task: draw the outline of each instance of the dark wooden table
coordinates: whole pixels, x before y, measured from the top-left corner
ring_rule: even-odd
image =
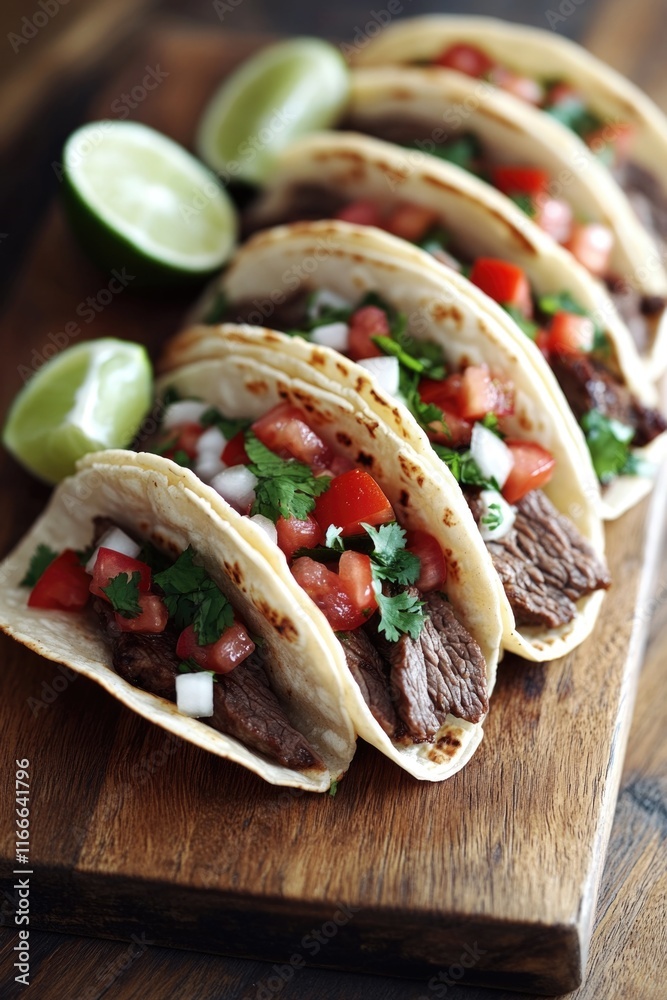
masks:
[[[667,654],[667,554],[665,550],[654,593],[637,612],[653,619],[598,907],[586,984],[570,996],[595,1000],[632,997],[660,1000],[665,996],[665,901],[667,894],[667,823],[666,790],[667,736],[664,725],[663,664]],[[495,996],[482,989],[458,987],[446,968],[440,981],[412,982],[304,968],[290,974],[263,962],[225,958],[153,947],[149,938],[139,936],[132,944],[33,932],[31,936],[31,984],[26,993],[31,1000],[115,1000],[189,998],[200,1000],[260,1000],[278,996],[287,1000],[367,998],[371,1000],[409,1000],[447,996],[456,1000],[481,1000]],[[618,0],[588,1],[563,24],[564,33],[580,35],[594,51],[640,82],[658,100],[667,105],[667,77],[662,56],[665,39],[660,4],[647,0],[635,0],[630,20],[627,5]],[[253,0],[246,0],[235,12],[234,26],[285,30],[301,25],[314,32],[313,7],[309,6],[310,23],[297,21],[296,5],[286,5],[286,24],[277,23],[270,4],[254,3],[256,19],[252,20]],[[15,931],[0,931],[0,996],[3,1000],[23,992],[13,981]],[[28,247],[30,223],[19,233],[17,227],[23,211],[35,227],[42,216],[25,200],[15,208],[5,245]],[[322,26],[343,37],[342,15],[353,28],[367,13],[350,3],[343,5],[335,25],[330,19]],[[36,143],[25,170],[42,179],[50,164],[43,147]],[[474,9],[520,18],[522,4],[478,4]],[[543,25],[545,8],[531,6],[524,19]],[[75,119],[84,103],[81,94],[68,105],[68,114]],[[48,201],[49,182],[43,182],[39,205]],[[85,91],[89,97],[98,81],[88,76]],[[214,23],[203,3],[191,6]],[[0,923],[5,923],[6,899],[0,907]],[[66,123],[63,115],[57,127],[67,129],[77,121]],[[494,995],[508,998],[520,995],[503,992]],[[171,3],[172,9],[182,10],[183,4]],[[11,253],[15,267],[21,255]],[[436,4],[422,4],[421,9],[432,9]],[[56,129],[49,133],[54,144]]]

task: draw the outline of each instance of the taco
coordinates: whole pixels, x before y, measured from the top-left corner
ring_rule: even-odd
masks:
[[[511,198],[537,224],[572,253],[596,278],[602,279],[627,324],[652,376],[656,377],[667,367],[667,281],[663,236],[635,211],[634,203],[610,171],[576,135],[551,116],[486,82],[451,70],[423,68],[361,69],[354,74],[351,101],[345,126],[432,155],[470,171]]]
[[[443,67],[468,76],[487,80],[505,94],[541,110],[561,126],[561,135],[572,131],[610,169],[627,195],[642,223],[657,237],[663,261],[667,229],[667,185],[658,167],[667,157],[667,119],[659,107],[634,84],[579,45],[555,33],[489,18],[433,16],[402,21],[393,25],[356,54],[355,63],[365,66],[386,66],[392,64]]]
[[[346,703],[357,733],[417,778],[441,781],[466,763],[482,738],[482,726],[494,680],[503,628],[498,587],[487,552],[456,483],[451,477],[433,476],[430,464],[386,427],[354,391],[339,393],[330,381],[279,370],[275,353],[246,351],[239,342],[230,342],[202,362],[185,360],[158,383],[163,417],[158,433],[140,445],[191,466],[201,481],[201,493],[221,520],[231,520],[240,537],[267,562],[275,586],[300,587],[300,604],[309,610],[343,682]]]
[[[547,386],[552,373],[535,369],[522,338],[507,336],[511,318],[458,274],[445,272],[419,250],[411,261],[409,246],[376,230],[339,223],[303,223],[267,231],[246,244],[220,282],[228,321],[256,323],[263,311],[277,330],[299,332],[299,337],[200,327],[182,334],[167,347],[163,363],[170,373],[197,361],[202,369],[236,349],[262,362],[267,348],[284,371],[347,395],[356,394],[393,434],[396,448],[408,444],[418,452],[437,481],[454,476],[462,486],[492,558],[491,575],[501,581],[505,647],[531,659],[548,659],[567,653],[591,631],[608,577],[602,558],[603,535],[596,507],[599,491],[583,441],[566,403],[560,407]],[[329,347],[335,343],[361,364],[351,363]],[[541,535],[545,549],[532,545]]]
[[[583,431],[602,487],[602,516],[616,518],[650,491],[657,466],[667,450],[667,423],[654,407],[656,392],[649,383],[630,336],[600,284],[507,199],[458,167],[418,153],[409,154],[388,143],[355,134],[324,133],[299,140],[281,157],[271,183],[246,218],[246,229],[260,229],[279,222],[308,218],[354,220],[385,229],[429,251],[434,260],[465,275],[502,306],[517,323],[530,343],[526,348],[543,368],[542,350]]]
[[[343,690],[324,641],[303,604],[300,589],[289,579],[278,582],[265,562],[226,519],[218,518],[201,496],[199,480],[172,462],[149,455],[150,464],[134,452],[111,451],[88,456],[80,462],[78,472],[60,484],[42,516],[1,566],[0,628],[32,650],[93,680],[133,711],[202,749],[241,764],[270,783],[323,792],[346,771],[355,750],[355,736],[343,699]]]

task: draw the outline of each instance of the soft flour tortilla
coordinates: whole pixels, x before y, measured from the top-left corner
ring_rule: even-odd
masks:
[[[438,539],[448,562],[447,596],[459,618],[478,643],[486,660],[488,692],[493,688],[503,628],[499,588],[488,554],[456,482],[432,474],[431,464],[395,435],[353,392],[338,393],[329,379],[312,379],[302,366],[287,364],[273,351],[246,351],[244,340],[219,340],[215,354],[168,372],[158,382],[158,393],[171,386],[184,396],[195,396],[220,409],[226,416],[257,418],[282,401],[289,401],[305,410],[309,424],[335,451],[363,464],[380,485],[394,507],[399,523],[409,529],[423,529]],[[390,740],[373,717],[346,663],[344,652],[322,612],[300,591],[299,605],[319,627],[346,688],[347,705],[358,733],[418,779],[442,780],[464,765],[483,737],[482,726],[449,716],[432,743],[405,744]],[[285,556],[256,524],[232,510],[213,489],[201,484],[200,489],[222,521],[227,518],[244,541],[252,545],[270,566],[276,585],[294,583]],[[142,461],[150,462],[150,456],[142,455]]]
[[[343,688],[330,658],[327,642],[299,601],[300,588],[288,579],[279,582],[256,550],[237,533],[226,518],[219,518],[202,498],[198,479],[166,459],[150,456],[150,465],[134,452],[112,451],[88,456],[79,463],[79,471],[59,485],[43,515],[0,566],[0,628],[38,654],[65,665],[97,683],[139,715],[203,749],[241,764],[269,782],[323,793],[346,771],[355,751],[355,736],[349,715],[344,707]],[[19,585],[37,545],[43,542],[55,550],[87,547],[92,537],[92,519],[106,514],[135,535],[150,540],[175,556],[192,544],[210,574],[232,602],[241,619],[265,641],[266,667],[289,720],[311,743],[326,763],[326,770],[296,771],[271,761],[236,740],[178,712],[176,704],[133,686],[115,672],[100,624],[92,611],[73,613],[31,609],[26,605],[30,590]]]
[[[523,268],[538,295],[568,291],[590,314],[606,333],[614,353],[609,362],[616,367],[626,385],[647,407],[657,403],[657,392],[650,383],[630,335],[603,286],[508,199],[472,175],[444,161],[355,133],[320,133],[295,142],[281,157],[269,186],[253,211],[253,223],[275,223],[293,215],[292,209],[298,202],[299,190],[313,185],[346,195],[351,200],[369,198],[387,207],[404,202],[422,206],[438,214],[443,226],[471,256],[487,256],[503,258]],[[601,516],[613,520],[642,499],[653,487],[651,475],[620,477],[601,493]],[[667,434],[662,435],[634,454],[656,469],[667,454]],[[504,314],[503,323],[520,339],[535,365],[543,369],[546,365],[538,348]],[[552,377],[550,389],[562,399],[560,388]],[[449,276],[452,272],[432,258],[432,263]]]
[[[296,291],[327,288],[353,303],[367,291],[375,291],[408,317],[410,330],[419,338],[439,342],[449,363],[455,367],[463,363],[484,364],[513,380],[516,390],[516,410],[507,427],[510,436],[538,441],[556,457],[556,471],[544,490],[559,511],[568,517],[599,554],[603,552],[603,534],[599,514],[599,489],[585,441],[547,365],[534,363],[528,340],[515,329],[509,315],[458,274],[446,271],[424,253],[375,229],[325,222],[278,227],[254,237],[240,252],[217,286],[233,310],[234,302],[254,302],[270,316],[272,304]],[[420,454],[438,480],[452,481],[452,476],[433,451],[428,438],[404,406],[385,394],[368,372],[336,353],[292,338],[232,329],[232,338],[263,337],[277,364],[292,375],[292,364],[298,360],[300,377],[313,381],[317,374],[363,399],[364,406],[381,418],[399,445],[407,443]],[[501,589],[505,647],[530,659],[546,660],[569,653],[592,629],[604,595],[598,592],[581,599],[577,617],[557,630],[533,627],[517,630],[507,598]],[[181,335],[166,348],[163,366],[171,371],[198,358],[203,375],[207,359],[245,352],[226,332],[204,327]]]
[[[551,116],[486,82],[449,70],[434,68],[382,68],[358,70],[354,75],[347,121],[349,127],[372,134],[381,120],[412,120],[420,130],[421,149],[427,151],[446,136],[468,133],[476,134],[495,162],[535,167],[546,171],[551,179],[550,190],[554,197],[565,197],[580,218],[608,225],[615,237],[609,270],[643,295],[665,297],[667,290],[664,250],[643,226],[623,189],[604,165],[574,133]],[[667,368],[667,313],[664,308],[650,323],[649,342],[641,348],[649,376],[655,378]],[[408,161],[412,151],[403,153]]]

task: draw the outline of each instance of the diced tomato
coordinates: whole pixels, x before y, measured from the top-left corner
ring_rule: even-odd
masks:
[[[221,459],[226,466],[230,467],[238,465],[248,465],[249,459],[245,447],[245,435],[243,431],[240,431],[227,442],[222,452]]]
[[[331,457],[330,449],[314,430],[308,425],[302,411],[290,403],[283,403],[275,407],[253,424],[251,429],[262,443],[269,449],[285,458],[293,458],[315,469],[326,469]]]
[[[166,458],[173,458],[176,452],[182,451],[192,460],[196,459],[198,442],[205,429],[200,424],[194,423],[186,423],[179,427],[165,433],[161,443],[163,447],[167,442],[169,446],[163,453]]]
[[[193,625],[188,626],[180,635],[176,647],[177,656],[185,660],[192,659],[204,669],[223,674],[231,671],[250,655],[255,649],[255,644],[242,623],[235,620],[232,625],[225,630],[216,642],[205,645],[198,644]]]
[[[541,83],[533,78],[517,74],[504,67],[498,67],[492,71],[490,79],[494,85],[523,101],[537,106],[541,105],[545,95],[544,87]]]
[[[442,52],[434,61],[435,65],[456,70],[471,77],[482,77],[488,74],[496,64],[487,54],[477,47],[464,43],[455,43]]]
[[[391,504],[371,475],[363,470],[356,468],[333,479],[329,489],[316,499],[315,516],[324,533],[332,525],[342,528],[342,536],[363,534],[362,522],[375,526],[394,520],[395,516]]]
[[[47,567],[31,591],[27,602],[29,607],[53,610],[81,611],[88,602],[90,578],[75,551],[67,548]]]
[[[580,93],[571,85],[564,81],[556,83],[549,88],[546,96],[545,105],[550,107],[560,105],[564,103],[579,103],[583,109],[584,103]]]
[[[528,317],[532,315],[532,299],[530,285],[526,275],[522,269],[507,261],[491,258],[478,258],[474,263],[470,277],[471,281],[497,302],[504,305],[515,305]]]
[[[141,612],[136,618],[128,618],[116,612],[115,617],[116,624],[123,631],[146,633],[160,633],[164,631],[167,625],[169,615],[168,610],[162,599],[158,595],[150,594],[142,594],[139,598]]]
[[[462,382],[462,376],[458,374],[453,374],[442,380],[434,380],[427,378],[422,378],[419,383],[419,394],[423,402],[436,404],[442,408],[446,407],[458,411],[460,404],[460,398]]]
[[[581,224],[575,222],[569,239],[564,245],[582,265],[594,275],[602,278],[607,272],[614,239],[612,231],[607,227],[598,223]]]
[[[503,193],[507,195],[524,194],[532,198],[537,198],[546,192],[549,182],[549,176],[547,172],[536,168],[516,166],[499,166],[492,168],[491,173],[494,186]]]
[[[438,217],[436,213],[422,206],[406,203],[398,205],[390,214],[383,226],[387,231],[407,241],[415,243],[420,241],[431,228],[437,223]]]
[[[100,548],[93,568],[92,581],[89,577],[89,588],[91,593],[108,600],[102,589],[108,587],[110,581],[121,573],[126,574],[130,577],[137,571],[140,575],[138,587],[140,593],[148,593],[151,588],[151,569],[147,564],[111,549]]]
[[[435,538],[427,532],[420,530],[412,530],[407,532],[406,538],[407,548],[420,559],[420,575],[415,585],[420,591],[425,592],[442,587],[447,578],[447,565],[441,547]]]
[[[324,534],[319,524],[312,515],[308,515],[307,520],[300,520],[294,517],[286,518],[281,516],[276,523],[278,545],[289,561],[299,548],[312,548],[324,542]]]
[[[352,360],[360,360],[365,358],[382,356],[382,352],[373,341],[372,337],[383,336],[389,336],[391,331],[386,313],[381,308],[374,306],[365,306],[358,310],[351,316],[348,324],[349,328],[348,354]]]
[[[368,555],[350,550],[342,553],[338,571],[340,579],[355,608],[360,610],[367,618],[377,609],[378,605],[373,584],[371,561]]]
[[[355,605],[339,575],[322,564],[308,557],[301,557],[295,561],[291,569],[294,578],[310,598],[321,610],[334,630],[347,631],[357,628],[367,620],[368,616],[362,609]]]
[[[595,329],[593,321],[588,317],[565,312],[559,312],[554,316],[549,329],[547,348],[549,352],[567,354],[588,353],[593,347]]]
[[[374,202],[370,200],[360,199],[349,203],[339,210],[335,215],[336,219],[363,226],[374,226],[382,229],[384,225],[384,219],[383,214],[378,205]]]
[[[636,133],[636,128],[631,123],[618,123],[609,124],[589,134],[585,138],[586,144],[597,154],[607,147],[613,151],[613,161],[616,166],[623,164],[630,154]]]
[[[535,223],[558,243],[564,243],[570,238],[573,222],[573,212],[571,207],[565,200],[553,198],[542,198],[537,201]]]
[[[464,447],[470,444],[472,434],[473,424],[465,420],[446,406],[441,406],[443,414],[443,421],[439,421],[430,425],[428,433],[431,440],[436,443],[442,444],[450,448]]]
[[[486,367],[470,365],[463,371],[460,398],[460,414],[464,419],[472,421],[483,418],[487,413],[494,413],[499,416],[510,415],[514,409],[514,391],[511,385],[492,375]]]
[[[524,441],[508,440],[504,442],[511,451],[514,458],[514,464],[502,490],[502,494],[510,504],[516,503],[529,491],[540,488],[550,480],[555,466],[555,460],[552,454],[537,443]]]

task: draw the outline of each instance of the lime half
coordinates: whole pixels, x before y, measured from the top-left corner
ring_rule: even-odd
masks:
[[[234,206],[215,175],[177,143],[143,124],[127,121],[99,121],[87,124],[72,133],[65,145],[63,155],[63,194],[72,226],[87,252],[105,269],[126,268],[138,285],[167,283],[175,278],[190,279],[204,277],[220,269],[232,253],[236,242],[237,220]]]
[[[133,439],[152,403],[152,370],[146,351],[141,345],[110,338],[105,338],[68,348],[48,362],[26,383],[11,407],[3,433],[3,443],[14,456],[33,473],[50,482],[58,481],[74,471],[76,461],[88,452],[127,446]]]
[[[319,39],[305,37],[272,45],[247,61],[223,83],[206,108],[199,125],[196,143],[198,154],[227,182],[236,180],[262,185],[268,179],[277,154],[297,137],[311,131],[331,127],[344,110],[349,94],[349,71],[340,50]]]

